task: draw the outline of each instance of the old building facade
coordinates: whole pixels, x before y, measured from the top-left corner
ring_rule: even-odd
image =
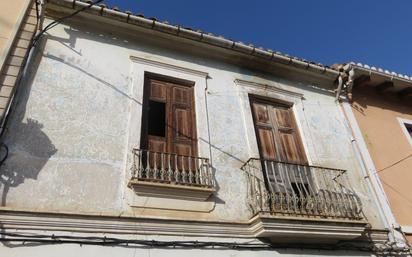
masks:
[[[350,255],[407,254],[409,248],[393,235],[373,184],[368,179],[360,154],[354,147],[351,125],[336,98],[336,88],[342,81],[342,72],[327,67],[218,37],[99,6],[72,0],[49,0],[46,6],[44,21],[45,26],[76,10],[85,9],[46,32],[32,50],[27,70],[19,86],[8,119],[3,139],[9,150],[1,169],[2,205],[0,209],[2,247],[0,251],[4,256],[55,256],[161,256],[167,254],[179,256],[261,256],[309,254],[323,256]]]

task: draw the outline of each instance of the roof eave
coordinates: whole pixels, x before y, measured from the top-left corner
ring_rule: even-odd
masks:
[[[157,32],[164,33],[206,44],[245,54],[265,60],[284,65],[293,67],[329,78],[336,79],[341,73],[329,67],[285,55],[283,55],[271,50],[267,50],[231,40],[200,31],[196,31],[158,21],[154,19],[149,19],[132,14],[129,12],[123,12],[107,8],[102,5],[100,6],[93,6],[83,12],[100,16],[152,30]],[[50,0],[47,2],[73,9],[79,9],[89,5],[89,3],[87,3],[75,0]]]
[[[412,86],[412,81],[410,77],[404,75],[396,74],[396,73],[383,70],[379,70],[370,68],[364,67],[360,65],[352,63],[351,63],[344,65],[344,69],[347,70],[353,69],[365,75],[380,77],[384,78],[391,81],[395,81],[403,83],[406,83]]]

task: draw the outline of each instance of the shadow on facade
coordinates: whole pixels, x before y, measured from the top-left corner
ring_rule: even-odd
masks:
[[[390,92],[388,93],[380,93],[372,87],[360,86],[353,88],[353,99],[352,106],[354,111],[356,111],[362,115],[364,115],[365,110],[371,107],[378,107],[384,110],[390,111],[402,114],[412,115],[412,96],[401,98],[395,93]]]
[[[62,63],[92,78],[101,83],[101,85],[107,86],[107,87],[112,89],[124,97],[125,97],[134,102],[140,105],[142,105],[138,100],[130,96],[125,92],[117,88],[117,87],[110,83],[87,71],[83,69],[77,65],[75,65],[67,61],[62,58],[49,54],[46,54],[42,56]]]
[[[27,64],[29,68],[27,72],[28,75],[22,79],[18,86],[13,105],[11,108],[8,123],[5,128],[3,140],[9,149],[8,157],[0,170],[1,206],[7,206],[7,196],[10,189],[18,186],[25,182],[26,179],[37,179],[38,175],[51,156],[55,154],[57,150],[47,135],[43,130],[43,125],[37,120],[25,117],[28,100],[33,82],[34,74],[36,74],[41,58],[40,54],[43,50],[45,44],[40,44],[38,49],[34,54],[31,62]],[[1,158],[7,153],[0,152]]]
[[[9,155],[1,170],[0,182],[2,186],[1,206],[6,206],[6,199],[10,188],[19,186],[21,184],[27,179],[37,179],[39,173],[50,157],[57,152],[54,146],[46,134],[42,131],[43,125],[37,121],[32,119],[27,119],[26,122],[22,122],[18,124],[13,125],[17,130],[13,131],[14,137],[13,135],[14,140],[8,143],[10,150]]]

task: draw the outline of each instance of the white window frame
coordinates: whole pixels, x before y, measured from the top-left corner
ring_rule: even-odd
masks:
[[[206,103],[206,95],[207,81],[209,77],[208,73],[200,70],[192,69],[191,64],[179,66],[172,63],[172,60],[153,56],[145,58],[138,56],[130,56],[131,66],[130,74],[131,94],[133,101],[130,101],[130,106],[128,140],[128,152],[127,152],[125,184],[129,183],[131,176],[131,170],[133,166],[133,158],[132,149],[140,147],[141,133],[141,117],[143,110],[143,101],[145,77],[147,73],[152,73],[184,80],[194,82],[194,89],[196,120],[196,128],[198,155],[209,159],[211,159],[211,153],[208,140],[209,136]],[[137,195],[136,192],[128,187],[125,187],[125,198],[128,204],[132,207],[174,211],[193,211],[205,213],[210,213],[215,207],[216,203],[214,198],[206,201],[194,200],[190,200],[177,197],[167,199],[160,197],[145,195]]]
[[[410,120],[402,118],[398,118],[398,120],[400,124],[402,130],[406,137],[408,141],[412,148],[412,138],[408,131],[406,127],[406,125],[412,126],[412,120]]]
[[[302,142],[304,152],[309,164],[313,164],[308,146],[307,135],[304,133],[309,131],[309,129],[306,122],[300,122],[303,115],[301,112],[302,108],[302,99],[304,99],[304,95],[300,93],[281,88],[281,84],[271,81],[267,81],[267,84],[258,83],[235,78],[234,82],[237,87],[242,107],[241,109],[245,127],[246,141],[248,145],[249,155],[252,158],[260,158],[259,150],[257,140],[251,107],[250,104],[250,95],[266,97],[273,99],[274,101],[278,101],[290,104],[293,112],[298,132]]]
[[[206,116],[206,100],[205,91],[207,84],[208,73],[206,72],[195,70],[188,67],[177,66],[169,63],[165,60],[155,60],[154,58],[148,59],[136,56],[130,56],[131,63],[131,73],[132,95],[136,101],[131,103],[131,110],[129,119],[131,126],[129,133],[129,144],[128,149],[131,149],[140,147],[141,131],[141,121],[143,97],[144,85],[145,77],[147,73],[157,74],[193,82],[194,86],[196,129],[198,154],[203,157],[211,159],[208,142],[203,139],[209,138],[207,127],[208,127]]]

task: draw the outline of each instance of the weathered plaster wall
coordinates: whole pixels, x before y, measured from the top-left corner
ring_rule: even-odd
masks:
[[[354,113],[382,183],[393,212],[398,222],[402,225],[412,226],[412,202],[410,182],[412,179],[412,147],[401,127],[398,118],[402,118],[408,120],[412,120],[412,105],[406,101],[401,101],[397,96],[377,94],[374,90],[366,88],[355,88],[353,95],[354,101],[352,105]]]
[[[74,23],[55,27],[43,41],[32,66],[31,77],[27,79],[18,96],[18,103],[10,121],[9,129],[5,137],[10,149],[10,155],[2,169],[2,205],[8,208],[44,211],[84,213],[103,213],[113,215],[129,215],[171,217],[236,221],[247,221],[251,216],[246,200],[246,177],[240,168],[249,158],[258,156],[256,138],[250,126],[251,115],[245,90],[234,82],[238,79],[266,84],[303,95],[304,99],[296,100],[294,108],[310,164],[335,168],[347,169],[356,190],[363,202],[365,214],[374,227],[381,228],[380,222],[351,147],[350,134],[342,114],[331,92],[316,84],[299,83],[231,65],[201,56],[186,54],[172,50],[174,44],[156,45],[144,36],[128,37],[98,28]],[[127,187],[131,164],[131,150],[140,140],[140,114],[144,70],[188,79],[196,82],[196,104],[200,154],[211,159],[216,177],[218,191],[211,201],[210,212],[193,212],[129,207],[132,201],[139,197]],[[204,77],[166,66],[137,63],[130,58],[136,57],[146,60],[209,74]],[[288,98],[281,93],[271,93],[265,90],[253,89],[253,93],[279,98]]]

